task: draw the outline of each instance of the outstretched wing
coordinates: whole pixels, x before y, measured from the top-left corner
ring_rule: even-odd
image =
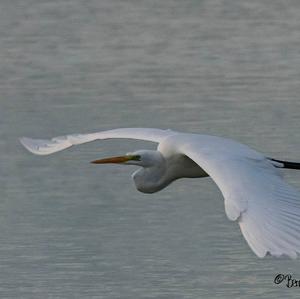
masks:
[[[117,138],[137,139],[159,143],[164,139],[172,135],[176,134],[176,132],[169,130],[164,130],[148,128],[122,128],[118,129],[110,130],[105,131],[87,134],[75,134],[56,137],[48,140],[46,139],[33,139],[25,137],[19,139],[24,147],[34,154],[42,155],[46,155],[54,153],[65,149],[74,145],[85,143],[97,140]]]
[[[249,245],[258,257],[263,257],[268,253],[275,256],[279,256],[285,254],[295,259],[300,251],[300,193],[283,181],[279,171],[269,160],[257,152],[243,145],[226,139],[210,138],[203,138],[206,140],[186,142],[180,147],[181,152],[189,157],[208,173],[219,187],[225,199],[225,208],[227,216],[232,220],[237,220],[240,226],[242,232]]]

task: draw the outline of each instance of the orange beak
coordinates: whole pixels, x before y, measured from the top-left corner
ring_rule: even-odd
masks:
[[[137,160],[136,157],[137,156],[128,155],[124,155],[126,156],[119,156],[106,158],[98,160],[91,161],[90,163],[97,164],[117,163],[124,163],[131,160]]]

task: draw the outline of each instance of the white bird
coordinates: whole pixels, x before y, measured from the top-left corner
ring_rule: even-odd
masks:
[[[71,146],[97,140],[116,138],[139,139],[158,143],[158,150],[140,150],[121,156],[92,161],[96,164],[109,163],[116,163],[140,166],[138,170],[133,173],[132,177],[138,190],[145,193],[152,193],[163,189],[173,181],[180,178],[211,177],[220,189],[224,197],[225,210],[229,219],[238,222],[242,233],[250,247],[258,257],[263,257],[267,254],[275,256],[286,255],[294,259],[300,251],[300,199],[299,192],[284,182],[278,168],[300,169],[300,163],[282,161],[269,158],[247,146],[229,139],[206,135],[182,133],[169,130],[142,128],[122,128],[88,134],[76,134],[57,137],[47,140],[33,139],[24,137],[19,140],[32,153],[40,155],[47,155],[67,148]]]

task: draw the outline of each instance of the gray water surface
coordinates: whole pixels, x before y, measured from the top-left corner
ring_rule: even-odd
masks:
[[[226,218],[221,193],[209,178],[178,181],[157,194],[145,195],[135,190],[130,175],[136,167],[90,165],[89,161],[138,149],[155,147],[153,143],[123,140],[113,140],[82,145],[47,157],[34,156],[24,150],[16,138],[23,136],[46,138],[69,133],[82,133],[121,127],[157,127],[233,138],[275,158],[300,160],[300,17],[300,3],[296,1],[226,1],[168,0],[162,1],[98,0],[30,0],[14,1],[2,0],[0,4],[0,142],[1,160],[0,175],[0,298],[171,298],[299,298],[299,289],[273,284],[276,273],[292,274],[295,279],[300,279],[300,261],[283,258],[258,258],[253,254],[240,233],[238,225]],[[288,181],[300,189],[300,173],[291,171],[287,172]]]

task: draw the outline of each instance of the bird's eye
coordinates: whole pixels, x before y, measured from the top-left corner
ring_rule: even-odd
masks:
[[[139,161],[141,161],[141,156],[139,155],[134,155],[132,158],[132,160]]]

